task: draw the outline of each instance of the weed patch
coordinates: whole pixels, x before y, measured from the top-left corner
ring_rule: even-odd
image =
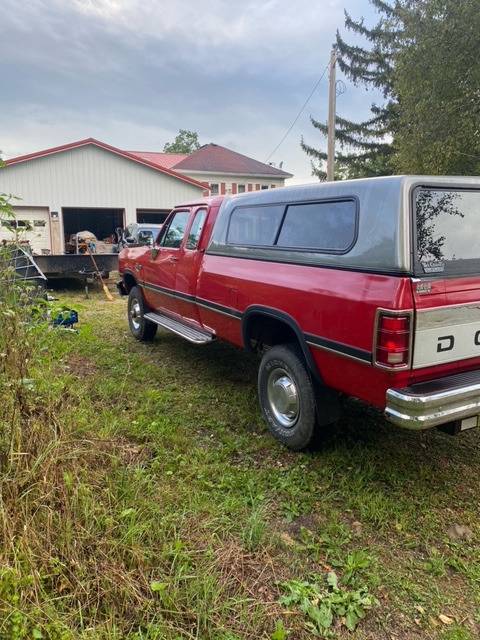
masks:
[[[365,616],[368,610],[379,602],[369,593],[367,588],[352,589],[339,585],[337,574],[331,571],[326,577],[316,575],[311,582],[294,580],[284,583],[283,587],[287,593],[281,597],[280,603],[288,608],[295,604],[306,617],[306,629],[316,633],[323,633],[331,629],[337,621],[346,626],[348,630],[353,631]]]
[[[435,432],[423,436],[397,431],[359,403],[348,402],[340,426],[325,438],[322,450],[296,455],[272,441],[263,425],[255,400],[256,359],[218,343],[203,351],[161,331],[152,345],[138,344],[128,336],[123,300],[108,303],[94,293],[88,302],[80,294],[59,296],[80,311],[79,334],[36,329],[28,337],[30,346],[19,376],[4,368],[0,370],[2,443],[0,557],[0,637],[9,640],[41,638],[56,640],[192,640],[306,640],[314,633],[333,638],[424,638],[428,640],[470,640],[479,636],[480,569],[478,550],[479,435],[473,431],[454,439]],[[453,540],[447,535],[452,524],[465,525],[473,532],[470,539]],[[12,335],[11,319],[0,319],[1,341]],[[12,414],[17,422],[13,447],[9,428]],[[440,614],[453,622],[442,624]]]

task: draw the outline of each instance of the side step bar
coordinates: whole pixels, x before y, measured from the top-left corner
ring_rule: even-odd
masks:
[[[182,337],[192,343],[200,345],[212,342],[216,337],[211,333],[194,328],[170,317],[165,315],[153,312],[149,312],[144,315],[145,319],[158,325]]]

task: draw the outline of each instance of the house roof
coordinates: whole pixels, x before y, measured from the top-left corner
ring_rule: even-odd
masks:
[[[198,172],[224,173],[255,176],[263,176],[287,178],[292,177],[291,174],[275,167],[253,159],[237,152],[216,144],[210,143],[201,147],[175,165],[175,171]]]
[[[148,158],[144,158],[137,154],[117,148],[92,138],[88,138],[82,140],[20,156],[6,160],[5,164],[9,166],[73,149],[85,146],[92,145],[151,168],[155,170],[200,188],[205,189],[204,184],[185,175],[177,172],[163,165],[157,163]]]
[[[174,153],[155,152],[135,151],[129,151],[129,153],[159,165],[165,168],[171,169],[175,167],[176,164],[188,157],[188,154]]]

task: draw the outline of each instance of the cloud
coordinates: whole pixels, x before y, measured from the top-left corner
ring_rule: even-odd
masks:
[[[225,0],[89,0],[30,0],[24,4],[15,0],[3,0],[0,30],[0,75],[2,79],[2,112],[0,116],[0,147],[6,157],[92,135],[121,147],[159,149],[181,128],[197,129],[203,142],[215,141],[264,160],[282,136],[325,66],[337,26],[342,26],[344,4],[356,15],[360,8],[368,11],[368,0],[298,0],[294,2],[286,0],[245,0],[240,4]],[[307,177],[310,172],[309,162],[298,145],[301,132],[312,142],[317,134],[308,121],[309,112],[322,119],[326,118],[326,83],[325,79],[289,137],[272,160],[285,160],[285,168]],[[351,87],[341,100],[342,115],[357,117],[367,113],[371,96]]]

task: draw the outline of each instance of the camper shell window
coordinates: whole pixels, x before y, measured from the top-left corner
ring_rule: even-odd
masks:
[[[230,216],[227,233],[227,244],[249,247],[267,247],[280,249],[342,254],[348,252],[355,244],[358,227],[358,201],[353,198],[315,202],[267,205],[256,205],[234,208]]]
[[[415,242],[415,270],[417,275],[434,276],[446,276],[480,274],[480,245],[477,239],[480,231],[480,191],[468,189],[459,190],[434,187],[419,187],[413,191],[413,205],[416,235]]]

